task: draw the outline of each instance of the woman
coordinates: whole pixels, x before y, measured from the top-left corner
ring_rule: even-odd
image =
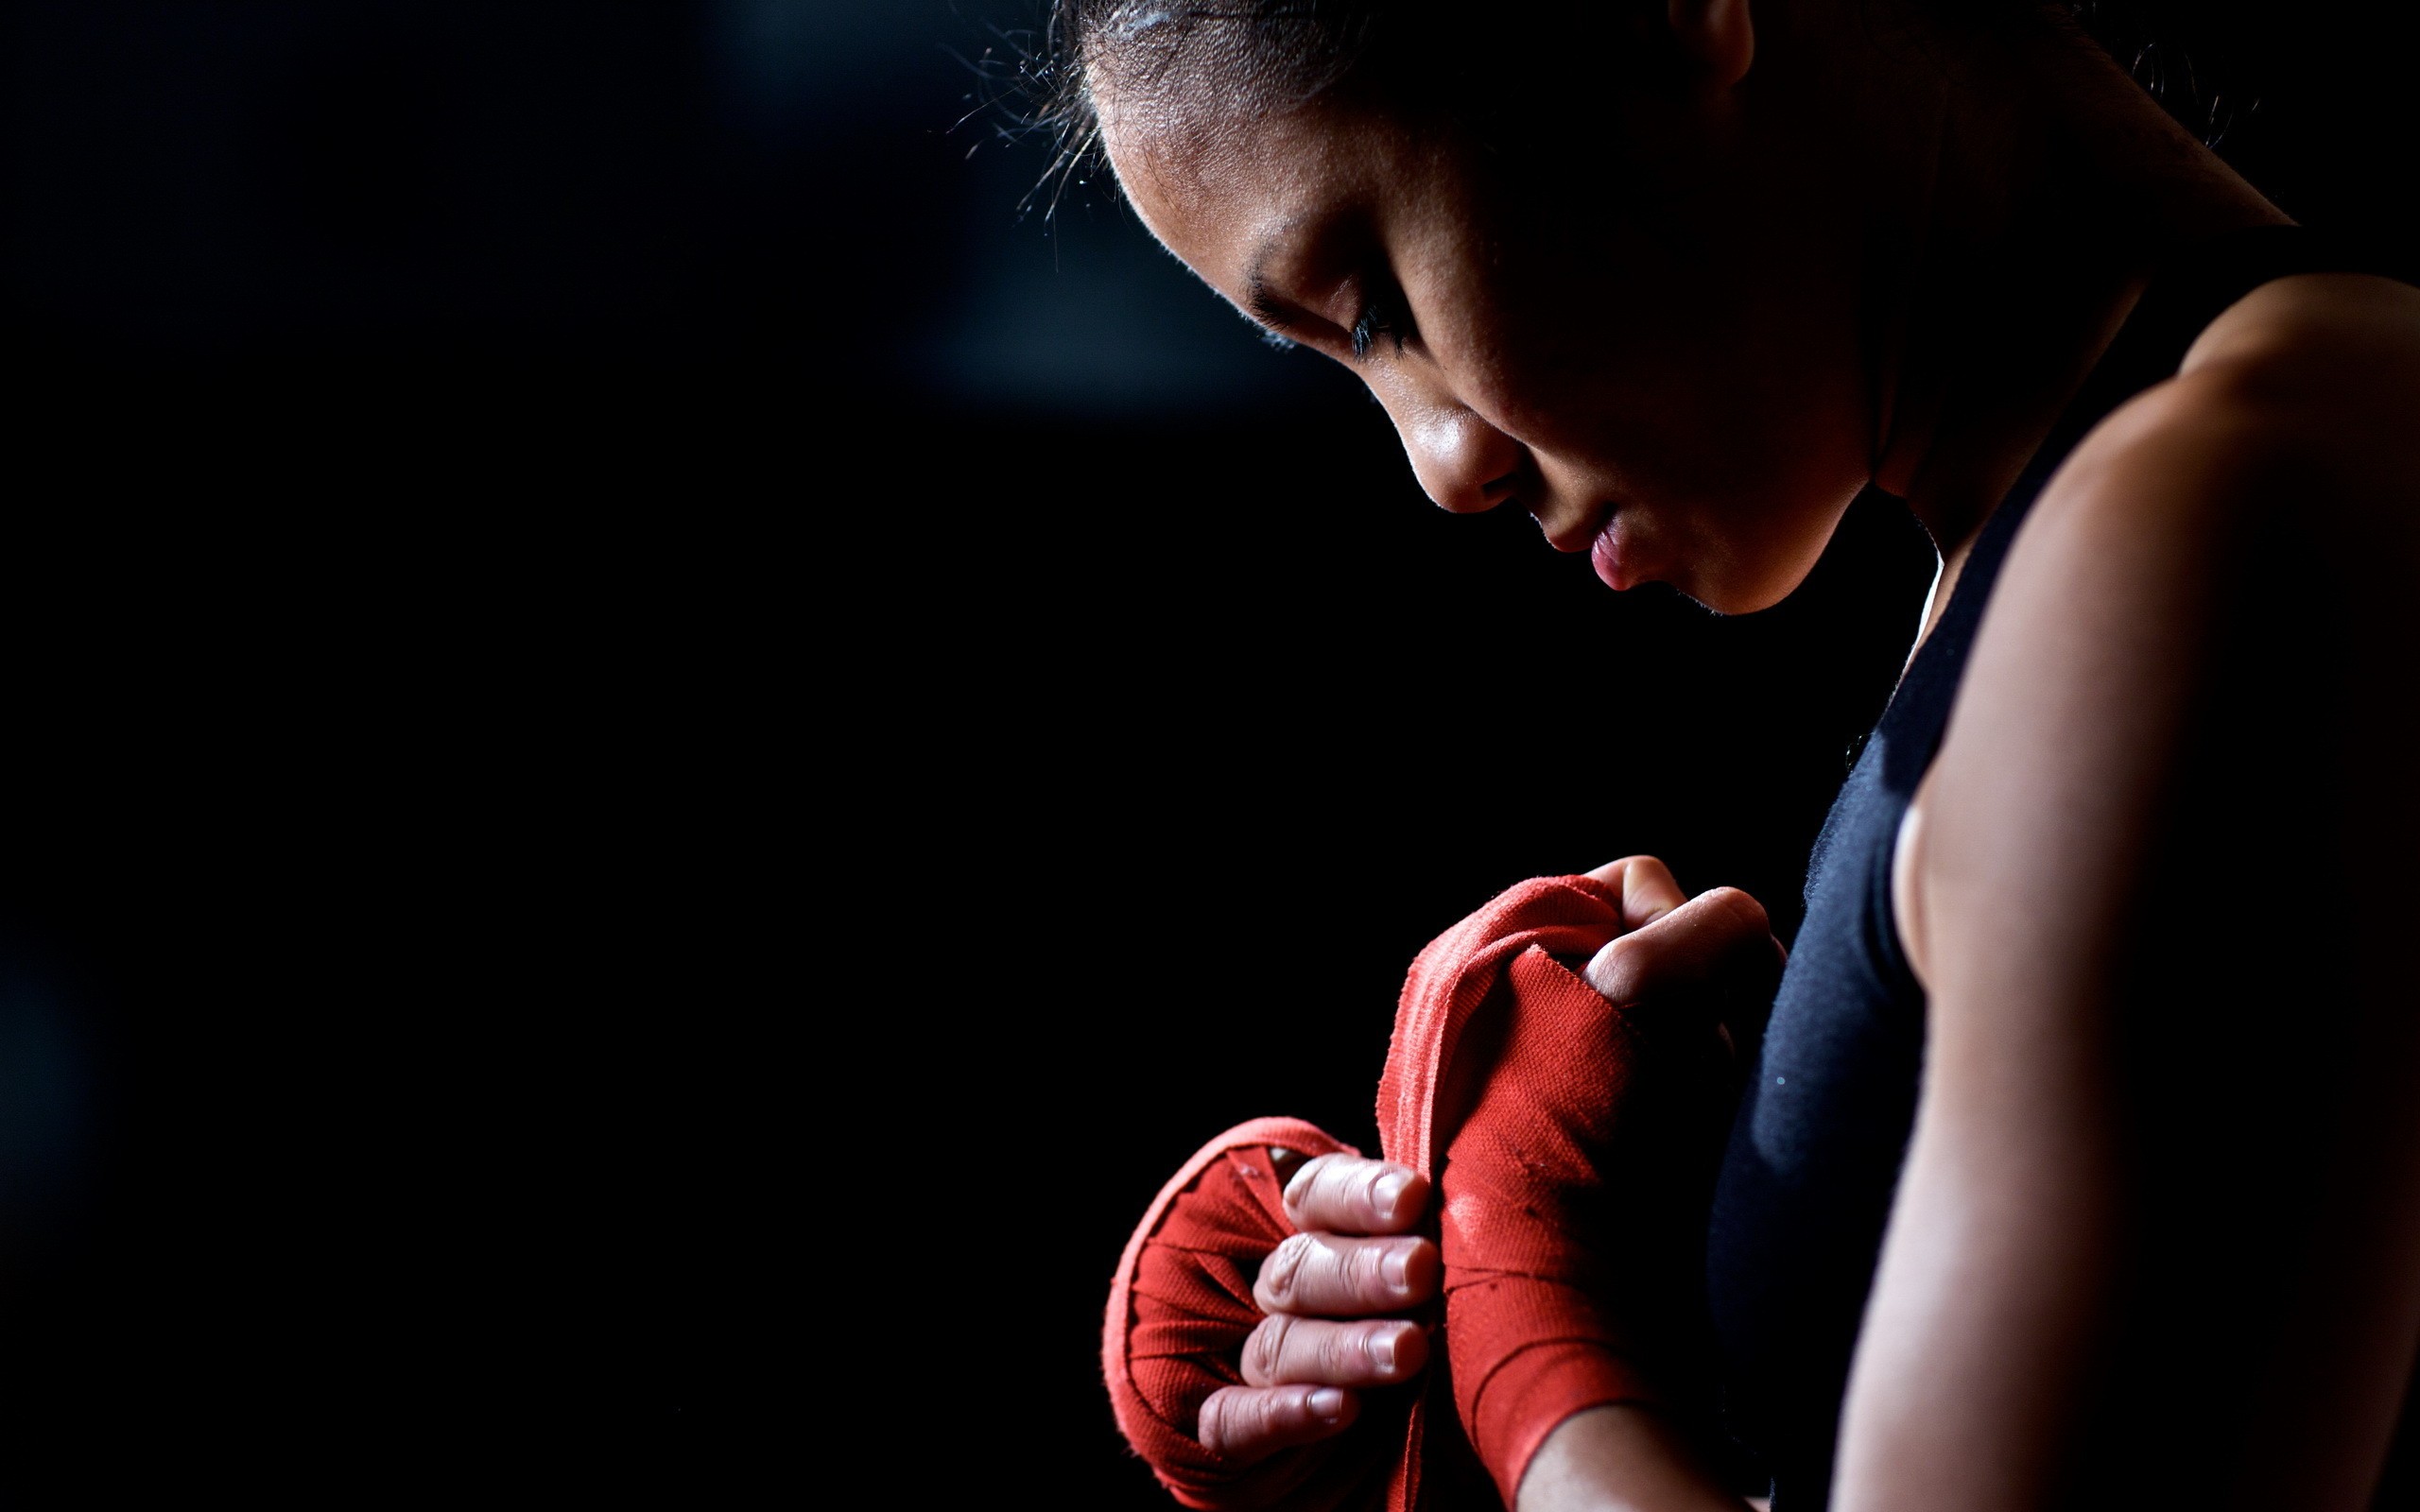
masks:
[[[1829,819],[1809,880],[1809,912],[1746,1084],[1714,1199],[1705,1275],[1739,1430],[1772,1461],[1780,1508],[2017,1507],[2169,1498],[2244,1505],[2360,1508],[2410,1495],[2393,1446],[2420,1334],[2420,1002],[2404,945],[2420,912],[2420,293],[2301,231],[2174,124],[2056,11],[2011,0],[1521,0],[1512,3],[1062,0],[1057,26],[1076,100],[1134,208],[1166,246],[1253,320],[1354,368],[1394,420],[1424,489],[1449,511],[1521,507],[1616,590],[1660,580],[1725,613],[1768,608],[1799,584],[1861,489],[1904,499],[1943,558],[1919,648]],[[1303,1239],[1257,1289],[1270,1322],[1199,1420],[1201,1442],[1240,1465],[1352,1430],[1357,1393],[1419,1368],[1411,1313],[1436,1286],[1417,1184],[1377,1163],[1326,1155],[1288,1191]],[[1651,1412],[1609,1405],[1557,1424],[1517,1486],[1519,1510],[1739,1506],[1688,1435]],[[2262,612],[2264,579],[2325,575],[2325,610],[2281,622]],[[1517,753],[1540,787],[1591,799],[1584,750]],[[1633,996],[1685,971],[1686,940],[1623,958]],[[1635,924],[1684,912],[1668,876],[1637,861]],[[1755,934],[1762,918],[1726,901],[1691,927]]]

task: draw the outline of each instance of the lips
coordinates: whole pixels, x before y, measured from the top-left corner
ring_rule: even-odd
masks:
[[[1620,592],[1646,580],[1634,562],[1627,562],[1620,538],[1620,512],[1613,503],[1599,506],[1578,528],[1547,534],[1549,542],[1557,551],[1570,555],[1587,551],[1597,576],[1610,587]]]
[[[1543,516],[1532,513],[1553,549],[1563,554],[1576,554],[1590,550],[1596,539],[1609,524],[1614,513],[1614,506],[1607,504],[1595,507],[1570,528],[1559,530],[1550,527]]]
[[[1618,592],[1634,586],[1639,579],[1624,561],[1622,550],[1617,535],[1618,514],[1611,514],[1596,534],[1590,545],[1591,564],[1597,576],[1610,588]]]

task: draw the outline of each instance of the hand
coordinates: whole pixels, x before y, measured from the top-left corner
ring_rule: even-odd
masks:
[[[1287,1449],[1330,1437],[1349,1426],[1359,1411],[1356,1388],[1396,1383],[1416,1375],[1427,1362],[1427,1331],[1400,1315],[1434,1298],[1442,1269],[1436,1245],[1411,1233],[1429,1201],[1429,1181],[1403,1166],[1342,1154],[1303,1161],[1287,1182],[1287,1215],[1297,1230],[1264,1260],[1254,1289],[1255,1303],[1268,1314],[1246,1341],[1240,1365],[1247,1385],[1224,1387],[1206,1399],[1199,1414],[1198,1442],[1242,1466]]]
[[[1285,1206],[1297,1231],[1264,1261],[1253,1297],[1267,1316],[1248,1338],[1240,1364],[1246,1385],[1221,1388],[1203,1402],[1197,1428],[1198,1442],[1241,1466],[1285,1450],[1332,1437],[1352,1424],[1360,1406],[1356,1389],[1409,1380],[1426,1366],[1429,1341],[1425,1328],[1401,1316],[1436,1297],[1443,1266],[1434,1243],[1411,1234],[1431,1198],[1428,1181],[1403,1166],[1338,1154],[1310,1160],[1289,1174]],[[1589,874],[1622,890],[1625,933],[1598,953],[1584,972],[1590,985],[1618,1005],[1702,1000],[1735,1022],[1761,1022],[1785,955],[1759,903],[1737,888],[1720,888],[1688,900],[1660,860],[1629,856]]]
[[[1772,934],[1764,907],[1739,888],[1719,887],[1687,899],[1660,859],[1634,855],[1594,869],[1588,876],[1621,889],[1624,933],[1599,951],[1583,972],[1589,984],[1616,1005],[1629,1006],[1646,1001],[1701,1000],[1720,1017],[1726,1041],[1737,1031],[1758,1032],[1772,1002],[1787,953]]]
[[[1624,933],[1599,951],[1583,972],[1589,984],[1617,1006],[1700,1005],[1736,1024],[1757,1024],[1769,1007],[1787,954],[1772,935],[1763,906],[1738,889],[1718,888],[1687,900],[1660,860],[1632,856],[1599,868],[1589,875],[1621,890]],[[1644,1506],[1710,1512],[1743,1509],[1668,1416],[1624,1403],[1583,1411],[1557,1425],[1530,1462],[1516,1493],[1515,1512],[1585,1512],[1608,1506]],[[1694,1241],[1685,1252],[1690,1269],[1698,1264]],[[1668,1147],[1659,1156],[1685,1158],[1686,1152]]]

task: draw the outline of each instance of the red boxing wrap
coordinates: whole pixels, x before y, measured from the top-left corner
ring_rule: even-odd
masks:
[[[1195,1436],[1201,1405],[1219,1387],[1239,1384],[1242,1345],[1262,1317],[1251,1292],[1261,1262],[1291,1231],[1270,1152],[1357,1153],[1312,1125],[1291,1119],[1256,1119],[1211,1140],[1161,1191],[1124,1250],[1105,1314],[1102,1366],[1124,1435],[1180,1503],[1204,1511],[1415,1512],[1483,1503],[1473,1447],[1508,1507],[1537,1448],[1569,1416],[1596,1405],[1659,1400],[1645,1372],[1683,1331],[1700,1258],[1703,1192],[1728,1107],[1729,1057],[1712,1017],[1679,1006],[1643,1010],[1614,1006],[1555,957],[1587,957],[1622,931],[1619,891],[1586,877],[1535,880],[1512,888],[1423,951],[1404,988],[1376,1108],[1386,1157],[1431,1177],[1445,1276],[1443,1345],[1420,1385],[1362,1392],[1362,1417],[1342,1435],[1240,1468],[1207,1451]],[[1461,1422],[1441,1416],[1449,1392]]]
[[[1377,1108],[1386,1155],[1436,1181],[1445,1286],[1444,1342],[1457,1414],[1508,1507],[1536,1450],[1561,1422],[1590,1406],[1659,1400],[1646,1369],[1685,1324],[1701,1232],[1693,1214],[1729,1075],[1728,1056],[1712,1017],[1692,1011],[1616,1007],[1556,957],[1585,959],[1622,931],[1619,889],[1586,877],[1530,880],[1509,890],[1423,951],[1405,985]]]
[[[1240,1512],[1282,1503],[1291,1512],[1373,1506],[1390,1491],[1390,1471],[1403,1456],[1408,1401],[1391,1404],[1369,1393],[1361,1419],[1335,1439],[1288,1451],[1249,1467],[1238,1467],[1204,1448],[1195,1436],[1201,1405],[1217,1389],[1243,1383],[1238,1366],[1245,1340],[1263,1316],[1252,1295],[1262,1260],[1292,1231],[1270,1154],[1272,1147],[1309,1156],[1357,1152],[1311,1125],[1289,1118],[1252,1120],[1217,1137],[1192,1157],[1162,1190],[1127,1245],[1113,1284],[1104,1324],[1103,1368],[1117,1422],[1128,1441],[1180,1503],[1210,1512]],[[1399,1512],[1409,1505],[1399,1486],[1389,1498]]]

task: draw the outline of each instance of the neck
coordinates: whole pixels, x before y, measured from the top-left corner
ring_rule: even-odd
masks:
[[[1902,80],[1899,97],[1927,101],[1914,123],[1903,112],[1890,129],[1904,145],[1895,210],[1876,215],[1876,283],[1892,291],[1876,301],[1877,487],[1906,500],[1942,552],[1946,580],[2134,306],[2152,268],[2181,247],[2227,230],[2286,219],[2083,41],[2046,26],[2035,37],[1992,40],[2000,60],[1987,70],[1937,55]],[[2012,45],[2021,66],[2005,66]]]

